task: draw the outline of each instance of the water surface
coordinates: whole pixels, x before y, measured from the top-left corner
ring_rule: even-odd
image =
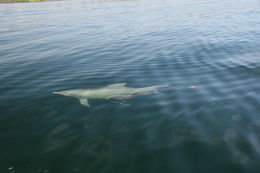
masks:
[[[66,1],[10,4],[0,4],[0,142],[0,173],[74,173],[120,173],[169,172],[192,173],[197,172],[256,173],[260,171],[260,20],[260,2],[256,0],[237,0],[224,1],[216,0],[181,0],[106,1],[71,0]],[[99,88],[110,84],[126,82],[128,87],[141,87],[169,83],[175,87],[160,90],[161,94],[136,97],[121,105],[112,100],[91,100],[91,109],[80,105],[77,99],[52,94],[53,91],[82,88]],[[198,88],[186,88],[192,85]]]

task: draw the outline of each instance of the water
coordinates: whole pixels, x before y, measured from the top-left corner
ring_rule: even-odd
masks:
[[[260,2],[256,0],[232,0],[228,1],[212,0],[187,0],[102,1],[73,0],[67,1],[7,4],[0,4],[0,142],[0,173],[122,173],[169,172],[192,173],[196,172],[253,173],[260,173],[260,25]],[[77,99],[52,94],[53,91],[82,88],[96,88],[125,81],[128,87],[142,87],[169,83],[175,87],[160,90],[161,94],[135,97],[121,105],[112,100],[90,100],[91,109],[80,105]],[[198,86],[190,89],[186,86]]]

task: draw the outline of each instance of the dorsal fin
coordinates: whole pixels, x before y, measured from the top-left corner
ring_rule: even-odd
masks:
[[[108,88],[122,88],[127,84],[125,83],[117,83],[115,84],[113,84],[106,87]]]

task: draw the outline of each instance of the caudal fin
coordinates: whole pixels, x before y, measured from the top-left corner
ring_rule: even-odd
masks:
[[[167,83],[168,84],[160,85],[156,88],[172,88],[173,86],[171,84]]]
[[[158,90],[158,89],[163,88],[172,88],[173,86],[167,83],[168,84],[161,85],[155,86],[157,87],[153,90],[153,94],[161,94]]]

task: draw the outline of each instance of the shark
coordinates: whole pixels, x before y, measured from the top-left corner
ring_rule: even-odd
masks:
[[[112,84],[105,87],[100,88],[86,89],[76,89],[68,90],[53,92],[55,94],[59,94],[61,95],[73,97],[79,99],[80,104],[81,104],[87,107],[90,107],[89,100],[92,99],[108,99],[125,100],[130,99],[136,96],[154,94],[158,94],[160,93],[156,90],[162,88],[167,88],[172,87],[168,84],[151,86],[138,88],[134,88],[126,87],[126,83],[115,83],[117,84]]]

